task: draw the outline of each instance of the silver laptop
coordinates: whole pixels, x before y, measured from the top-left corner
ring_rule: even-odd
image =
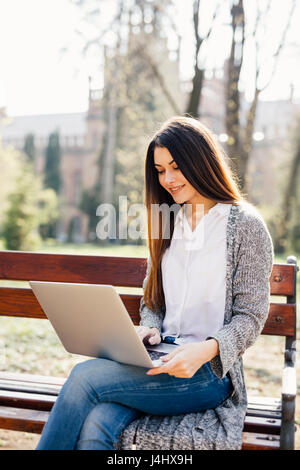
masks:
[[[101,285],[35,281],[30,281],[29,283],[37,299],[65,348],[68,352],[91,357],[98,357],[110,359],[119,362],[147,368],[158,367],[161,363],[160,357],[172,351],[176,345],[163,343],[153,346],[145,346],[140,338],[124,305],[116,289],[110,285]]]

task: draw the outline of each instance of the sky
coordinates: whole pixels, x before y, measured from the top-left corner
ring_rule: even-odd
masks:
[[[0,108],[5,107],[9,115],[14,116],[18,115],[64,113],[86,111],[88,102],[88,78],[90,74],[93,78],[92,85],[96,87],[101,81],[101,73],[96,55],[85,59],[80,52],[80,43],[76,30],[79,26],[82,13],[70,0],[0,0]],[[261,97],[265,99],[288,99],[291,81],[295,86],[295,96],[300,99],[300,68],[296,61],[295,56],[297,51],[295,47],[289,49],[283,56],[271,85]],[[186,8],[186,0],[178,0],[178,16],[173,19],[180,18],[180,29],[183,36],[183,60],[181,68],[182,78],[188,79],[192,71],[192,65],[189,60],[192,41],[192,29],[189,20],[190,10]],[[220,26],[218,34],[223,34],[225,39],[224,48],[218,47],[220,36],[212,37],[210,48],[207,52],[207,58],[221,63],[228,37],[228,27]],[[275,35],[282,25],[286,11],[282,11],[282,5],[289,2],[280,0],[272,0],[274,8],[272,18],[272,30]],[[295,13],[289,34],[289,42],[296,42],[298,33],[297,26],[300,22],[300,7]],[[244,69],[244,86],[251,94],[251,67]],[[262,59],[268,62],[268,54],[276,38],[270,33]],[[62,48],[67,48],[67,52],[62,55]]]

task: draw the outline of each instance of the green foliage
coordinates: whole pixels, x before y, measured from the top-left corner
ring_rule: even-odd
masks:
[[[27,134],[25,138],[23,150],[26,155],[28,156],[29,160],[29,161],[34,162],[35,158],[35,150],[34,135],[32,134]]]
[[[40,245],[41,239],[39,232],[39,225],[46,224],[57,217],[57,196],[53,189],[42,190],[41,182],[39,178],[33,173],[31,164],[23,161],[19,168],[16,176],[14,188],[7,197],[8,201],[8,206],[5,212],[2,230],[2,234],[6,250],[22,250],[26,251],[38,249]]]
[[[89,216],[89,229],[94,231],[99,219],[96,215],[96,211],[98,206],[100,203],[99,195],[99,191],[97,191],[97,187],[95,188],[96,187],[92,188],[93,189],[83,191],[81,201],[79,206],[80,210]]]
[[[58,198],[54,190],[50,188],[48,188],[41,191],[40,192],[38,200],[39,216],[39,231],[42,238],[45,239],[52,236],[53,238],[53,232],[55,232],[55,226],[59,215],[58,204]]]
[[[46,150],[45,161],[45,169],[44,184],[45,188],[52,188],[58,194],[61,184],[60,165],[61,156],[61,152],[59,136],[59,132],[55,132],[50,134]]]
[[[37,181],[27,166],[24,165],[24,170],[23,174],[19,175],[16,182],[16,189],[9,195],[9,206],[5,216],[2,233],[5,243],[6,250],[30,250],[35,249],[39,246],[40,238],[37,230],[39,221],[38,214],[38,210],[36,202],[36,197],[38,192]]]
[[[0,231],[3,224],[4,215],[9,205],[8,196],[14,191],[16,187],[16,183],[17,175],[20,174],[24,159],[24,156],[19,152],[11,148],[7,149],[8,148],[3,149],[0,144],[0,163],[1,167],[0,178]]]

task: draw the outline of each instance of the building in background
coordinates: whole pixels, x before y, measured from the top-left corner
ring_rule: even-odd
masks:
[[[57,230],[57,238],[63,241],[71,238],[75,242],[84,242],[90,240],[88,216],[80,210],[79,206],[81,201],[82,191],[93,187],[98,170],[97,163],[101,149],[106,128],[105,120],[103,114],[102,91],[89,89],[88,112],[49,115],[7,117],[2,109],[0,124],[0,135],[3,146],[11,146],[23,150],[25,137],[29,134],[35,135],[35,168],[37,173],[43,174],[45,162],[45,152],[48,142],[49,135],[55,131],[59,132],[61,149],[61,166],[62,186],[60,192],[60,219]],[[296,102],[292,99],[284,101],[259,101],[254,136],[254,146],[249,167],[250,182],[249,189],[249,200],[255,204],[274,204],[279,196],[278,185],[278,176],[286,164],[290,154],[285,144],[291,140],[291,133],[294,117],[300,114],[300,103]],[[203,93],[201,108],[201,119],[218,137],[221,143],[226,142],[226,135],[224,130],[225,110],[225,91],[224,78],[221,71],[215,71],[206,77]]]
[[[3,117],[0,124],[0,135],[3,147],[10,146],[23,151],[25,137],[30,134],[34,134],[35,152],[35,169],[38,174],[43,174],[45,162],[45,151],[48,144],[49,135],[54,132],[59,132],[61,151],[61,171],[62,183],[59,196],[60,206],[60,218],[57,230],[57,238],[63,241],[67,239],[69,233],[75,242],[82,242],[88,240],[88,218],[79,208],[83,189],[93,186],[96,173],[95,168],[101,145],[104,127],[101,105],[101,91],[89,89],[89,111],[77,113]]]

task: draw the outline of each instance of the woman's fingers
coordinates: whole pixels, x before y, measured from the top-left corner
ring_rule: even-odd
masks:
[[[177,346],[172,352],[167,354],[168,355],[162,356],[161,360],[164,362],[168,362],[169,361],[174,357],[181,351],[182,351],[183,347],[181,346]]]
[[[188,378],[192,377],[201,365],[197,363],[194,356],[195,352],[193,346],[188,345],[184,345],[178,347],[168,355],[162,357],[161,359],[164,364],[157,368],[150,369],[147,373],[149,375],[156,375],[162,373],[167,373],[170,375],[180,378]]]
[[[164,356],[161,357],[161,360],[166,363],[158,367],[151,369],[146,373],[149,375],[156,375],[162,373],[168,373],[171,375],[175,375],[174,372],[175,372],[174,368],[176,368],[176,364],[177,362],[175,358],[174,360],[174,356],[170,357],[171,354]],[[168,361],[166,361],[167,357],[169,357]]]
[[[164,366],[155,367],[157,368],[150,369],[145,373],[148,375],[157,375],[163,373],[168,373],[168,370],[166,369],[166,365],[162,365]]]
[[[146,339],[149,334],[149,330],[151,330],[147,327],[142,326],[138,326],[137,328],[137,332],[142,341],[144,341],[145,337]]]
[[[156,329],[151,329],[151,332],[149,338],[148,336],[148,340],[149,344],[153,345],[158,344],[161,342],[161,338],[160,335]]]
[[[155,328],[151,328],[143,326],[138,326],[137,329],[138,334],[143,342],[147,342],[152,345],[161,343],[161,339],[159,331]]]

